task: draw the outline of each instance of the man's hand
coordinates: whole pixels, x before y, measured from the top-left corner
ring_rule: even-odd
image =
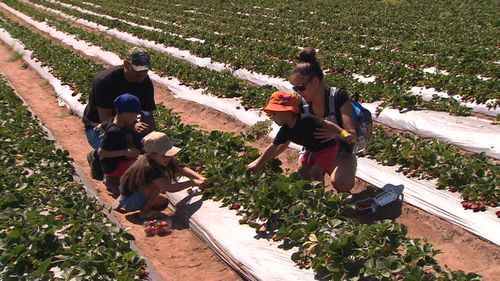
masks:
[[[134,124],[134,130],[136,133],[143,134],[149,133],[151,129],[150,130],[150,126],[146,123],[142,122],[138,122]]]

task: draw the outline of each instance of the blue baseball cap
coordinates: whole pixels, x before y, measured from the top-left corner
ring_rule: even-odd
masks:
[[[115,109],[117,113],[122,113],[126,112],[137,113],[141,111],[141,107],[139,99],[135,96],[131,94],[127,93],[126,93],[119,96],[114,100],[113,104]]]

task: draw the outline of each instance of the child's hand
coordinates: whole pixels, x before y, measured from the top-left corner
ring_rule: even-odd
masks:
[[[197,179],[193,179],[190,181],[192,181],[194,186],[197,186],[201,188],[202,187],[206,184],[206,178],[202,177]]]
[[[259,171],[262,167],[262,165],[256,160],[247,165],[247,170],[252,171],[250,172],[255,172]]]

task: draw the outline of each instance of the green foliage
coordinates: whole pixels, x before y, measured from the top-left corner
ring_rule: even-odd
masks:
[[[500,197],[500,168],[496,163],[492,163],[484,153],[477,155],[464,155],[451,145],[435,140],[424,140],[413,135],[404,133],[396,135],[390,135],[381,128],[377,126],[374,131],[374,137],[367,147],[365,153],[385,165],[402,165],[398,171],[412,177],[418,177],[428,179],[437,178],[439,189],[447,189],[453,192],[460,192],[463,199],[467,201],[482,203],[493,207],[497,207]]]
[[[87,197],[82,185],[75,177],[72,161],[67,151],[55,148],[52,140],[47,139],[46,133],[2,78],[0,82],[0,165],[0,250],[0,265],[4,280],[31,279],[35,276],[46,281],[51,276],[50,269],[57,266],[68,280],[74,277],[132,280],[137,277],[138,270],[145,265],[143,260],[133,253],[129,245],[129,235],[115,226],[102,214],[103,206],[94,199]]]
[[[156,0],[130,4],[125,1],[102,3],[96,0],[96,5],[67,0],[63,2],[100,14],[112,16],[114,20],[97,16],[55,3],[38,0],[33,1],[71,15],[126,32],[142,38],[189,51],[194,54],[225,63],[235,69],[244,68],[273,76],[288,77],[297,53],[297,46],[309,45],[319,48],[326,69],[330,70],[325,77],[328,85],[343,86],[350,92],[358,92],[365,101],[383,100],[388,105],[401,109],[432,108],[459,114],[468,114],[466,110],[451,99],[448,103],[441,100],[439,108],[431,102],[420,102],[409,106],[408,102],[387,101],[393,92],[395,96],[405,96],[408,88],[412,86],[431,87],[461,96],[463,100],[484,103],[489,99],[494,99],[491,107],[497,106],[499,95],[498,80],[494,78],[498,72],[498,52],[495,48],[498,44],[493,27],[496,18],[490,13],[489,1],[474,5],[471,14],[461,15],[471,22],[478,21],[473,15],[478,14],[485,18],[489,28],[476,30],[453,17],[438,18],[438,24],[449,25],[451,21],[460,27],[460,40],[467,40],[467,45],[447,33],[447,29],[436,28],[435,16],[422,23],[421,18],[432,14],[423,11],[441,11],[445,5],[430,1],[426,4],[403,2],[388,8],[387,4],[366,3],[361,1],[323,5],[316,1],[311,1],[306,5],[282,5],[278,8],[271,6],[261,11],[251,2],[234,6],[217,3],[194,2],[171,5]],[[262,106],[270,92],[248,87],[232,78],[218,79],[218,75],[209,71],[210,77],[216,79],[217,85],[204,82],[213,79],[179,79],[191,86],[203,84],[212,94],[230,97],[242,97],[242,103],[257,107]],[[353,78],[352,73],[378,77],[376,83],[364,84]],[[427,73],[421,69],[433,65],[440,69],[447,69],[450,75]],[[416,27],[430,36],[411,41],[412,36],[422,37],[415,30]],[[151,30],[129,24],[124,21],[155,28]],[[469,36],[478,33],[484,38],[484,42]],[[366,11],[361,25],[359,11]],[[290,19],[294,21],[294,29],[289,28]],[[318,15],[314,17],[304,17],[304,13]],[[485,81],[476,75],[493,78]],[[224,12],[238,7],[233,13]],[[195,37],[203,42],[188,39]],[[458,1],[452,5],[463,5]],[[380,17],[391,21],[380,21]],[[401,14],[401,8],[408,12]],[[163,71],[167,75],[173,71]],[[486,51],[477,51],[484,47]],[[224,91],[218,91],[222,85]],[[250,89],[253,94],[246,94]],[[419,23],[407,24],[414,21]]]
[[[362,278],[370,280],[395,280],[398,274],[410,280],[460,280],[461,276],[469,276],[467,280],[474,280],[478,275],[472,274],[466,275],[462,272],[453,272],[441,269],[433,257],[441,252],[434,250],[432,246],[417,239],[410,239],[404,226],[388,220],[368,225],[364,225],[345,216],[345,211],[352,208],[348,194],[325,194],[324,186],[297,179],[295,175],[288,177],[282,175],[277,162],[269,163],[259,175],[253,175],[246,171],[246,165],[258,156],[256,149],[245,146],[246,135],[238,136],[228,133],[213,131],[208,133],[197,131],[192,127],[181,123],[179,118],[159,105],[155,118],[159,124],[170,124],[163,131],[181,141],[182,151],[178,157],[185,163],[204,173],[209,182],[203,192],[204,196],[223,202],[223,206],[239,205],[238,213],[243,216],[242,222],[250,223],[257,219],[266,221],[266,232],[263,237],[271,237],[276,241],[281,241],[284,249],[295,249],[291,259],[301,267],[315,269],[316,276],[322,280],[356,280]],[[437,273],[430,272],[427,268],[433,268]]]

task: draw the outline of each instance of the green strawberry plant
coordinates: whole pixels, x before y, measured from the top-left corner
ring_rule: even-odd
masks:
[[[87,196],[80,181],[76,178],[71,159],[67,151],[55,148],[54,141],[48,139],[47,134],[13,91],[2,78],[0,82],[0,153],[0,208],[0,265],[3,280],[30,280],[35,279],[46,280],[54,278],[50,270],[57,267],[65,279],[93,279],[138,280],[141,269],[146,263],[130,247],[131,236],[111,222],[102,214],[104,207],[94,199]]]

